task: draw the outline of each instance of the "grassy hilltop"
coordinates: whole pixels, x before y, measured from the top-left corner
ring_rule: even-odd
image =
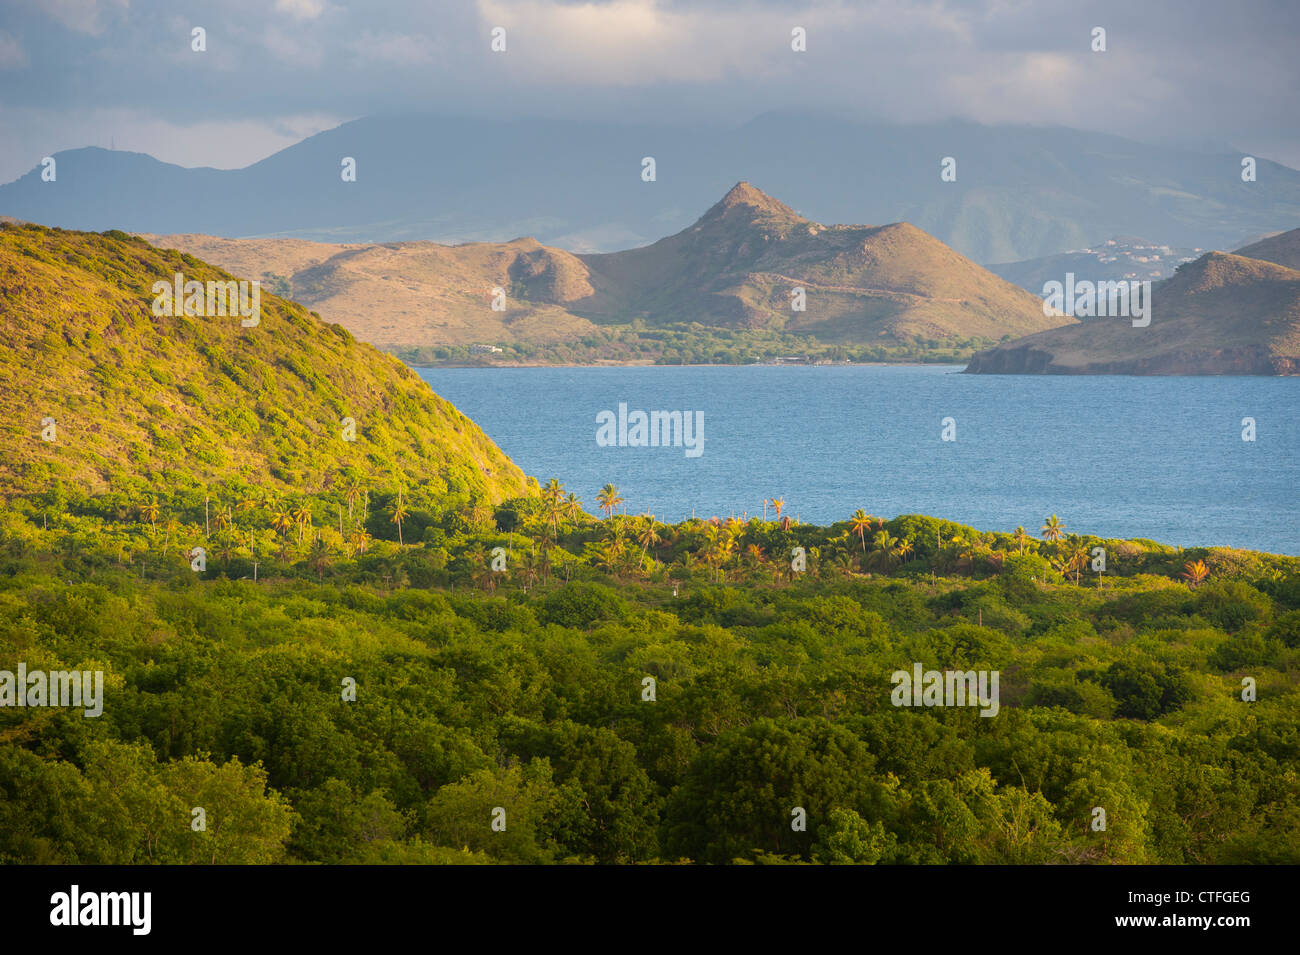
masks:
[[[231,279],[230,275],[178,251],[163,251],[121,233],[95,234],[8,224],[0,229],[0,335],[0,492],[7,495],[60,483],[96,491],[250,483],[281,491],[319,490],[349,472],[383,477],[386,486],[427,483],[430,489],[497,501],[525,493],[526,478],[479,429],[406,367],[303,308],[262,288],[260,325],[243,328],[239,317],[154,317],[152,283],[171,280],[176,272],[198,281]],[[41,441],[42,419],[56,419],[56,441]],[[357,441],[343,442],[341,420],[354,418]]]

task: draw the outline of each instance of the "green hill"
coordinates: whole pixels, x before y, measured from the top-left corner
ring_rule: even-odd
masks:
[[[230,275],[179,251],[164,251],[119,232],[94,234],[23,225],[0,226],[0,396],[0,494],[37,492],[59,483],[85,491],[179,489],[219,481],[301,492],[322,490],[349,471],[391,485],[419,484],[428,491],[493,502],[525,494],[530,482],[480,429],[402,364],[296,304],[261,289],[259,324],[246,328],[234,317],[155,317],[153,285],[181,273],[187,281],[230,281]],[[355,421],[355,441],[343,440],[345,417]]]

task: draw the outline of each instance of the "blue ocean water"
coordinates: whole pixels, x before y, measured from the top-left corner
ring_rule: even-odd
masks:
[[[1253,377],[969,376],[950,366],[668,366],[488,369],[419,369],[422,378],[479,424],[518,465],[542,481],[556,476],[594,512],[596,491],[608,481],[619,487],[629,513],[654,513],[662,519],[762,514],[764,498],[785,498],[787,513],[805,522],[824,524],[845,518],[859,507],[879,517],[922,512],[989,530],[1038,529],[1047,515],[1057,513],[1069,531],[1112,537],[1145,537],[1176,546],[1225,545],[1300,555],[1300,379]],[[598,447],[596,417],[603,409],[617,413],[620,401],[630,410],[703,411],[704,453],[689,458],[681,447]],[[1255,420],[1256,441],[1242,441],[1243,417]],[[943,418],[953,418],[956,441],[942,441]]]

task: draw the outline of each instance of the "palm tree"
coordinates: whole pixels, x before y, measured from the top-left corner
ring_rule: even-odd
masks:
[[[600,491],[597,496],[597,501],[599,508],[607,517],[612,515],[613,510],[624,503],[624,499],[618,493],[618,488],[611,483],[607,483]]]
[[[222,546],[221,553],[223,560],[223,566],[228,567],[233,551],[233,534],[229,531],[224,537],[222,541]]]
[[[553,536],[558,540],[558,522],[568,508],[568,503],[563,484],[555,478],[551,478],[541,490],[543,520],[549,521],[552,527]]]
[[[568,520],[576,522],[579,517],[582,513],[582,505],[580,500],[573,492],[569,492],[566,497],[564,503],[564,517]]]
[[[865,535],[866,531],[870,530],[874,522],[874,517],[865,513],[862,509],[858,509],[852,516],[850,524],[851,530],[859,535],[862,550],[864,554],[866,550],[865,543]]]
[[[298,542],[301,546],[303,540],[304,529],[312,524],[312,515],[310,510],[305,504],[301,503],[291,507],[289,513],[298,528]]]
[[[624,547],[624,541],[620,536],[607,541],[602,545],[597,545],[597,562],[599,567],[616,576],[621,563],[621,558]]]
[[[905,562],[914,552],[914,546],[910,538],[905,538],[897,544],[894,551],[901,561]]]
[[[151,524],[152,531],[156,534],[156,522],[160,512],[155,498],[151,496],[142,504],[138,506],[138,509],[141,519],[146,520]]]
[[[637,542],[641,544],[643,549],[641,559],[643,565],[649,547],[660,543],[661,539],[657,529],[656,521],[653,515],[644,518],[638,529]]]
[[[542,490],[541,495],[544,500],[550,502],[560,502],[564,497],[564,485],[555,478],[551,478]]]
[[[517,573],[523,580],[523,588],[526,593],[536,581],[538,576],[538,560],[534,551],[530,549],[522,552],[516,562]]]
[[[169,517],[164,525],[165,531],[165,538],[163,556],[165,557],[170,547],[170,541],[172,534],[176,532],[179,528],[179,522],[173,517]]]
[[[1204,561],[1199,559],[1193,562],[1189,562],[1185,564],[1185,568],[1181,576],[1188,581],[1190,587],[1195,588],[1209,576],[1209,570]]]
[[[896,548],[899,542],[887,530],[879,530],[873,538],[873,549],[872,558],[874,565],[882,567],[883,570],[888,571],[897,557]]]
[[[368,532],[363,528],[358,527],[354,529],[348,539],[349,545],[359,554],[364,554],[370,539]]]
[[[770,502],[773,508],[775,509],[778,520],[780,519],[786,502],[782,499],[773,498]]]
[[[1065,526],[1054,513],[1046,521],[1042,527],[1041,534],[1044,540],[1053,542],[1060,541],[1064,536]]]
[[[558,526],[560,521],[564,516],[567,510],[566,499],[562,494],[554,497],[545,499],[543,505],[545,518],[551,525],[552,538],[558,542]]]
[[[287,552],[285,542],[288,532],[295,526],[295,522],[289,512],[284,510],[276,510],[271,517],[271,526],[274,531],[282,536],[282,544],[279,552],[281,560],[287,559]]]
[[[356,502],[365,491],[359,480],[352,478],[344,488],[344,495],[348,508],[348,518],[350,523],[353,519],[353,509]]]
[[[402,489],[398,488],[398,500],[391,510],[394,524],[398,526],[398,547],[406,547],[406,543],[402,536],[402,521],[406,520],[407,516],[406,504],[402,504]]]
[[[1018,526],[1013,533],[1013,540],[1018,546],[1020,555],[1024,555],[1025,548],[1030,539],[1023,526]]]
[[[1076,585],[1078,585],[1081,570],[1087,565],[1090,554],[1086,544],[1076,535],[1070,535],[1068,548],[1065,555],[1065,564],[1067,572],[1072,570],[1075,575]]]
[[[246,513],[255,509],[258,505],[258,501],[251,490],[244,494],[237,502],[234,509],[239,513]]]
[[[323,570],[329,566],[331,560],[328,547],[321,537],[316,537],[309,555],[309,566],[318,573],[318,581],[323,580]]]

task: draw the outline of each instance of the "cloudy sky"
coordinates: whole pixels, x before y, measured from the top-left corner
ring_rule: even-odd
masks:
[[[243,167],[313,133],[361,115],[409,110],[493,115],[739,123],[772,108],[823,108],[906,122],[962,118],[986,123],[1021,122],[1075,126],[1151,141],[1237,149],[1300,167],[1300,4],[1293,2],[1179,0],[902,2],[725,2],[721,0],[355,0],[0,0],[0,182],[14,179],[57,150],[94,145],[144,152],[185,166]],[[490,33],[496,25],[506,29],[506,52],[492,53]],[[807,30],[807,53],[789,48],[792,28]],[[1107,52],[1091,52],[1093,27],[1106,29]],[[206,29],[207,51],[191,51],[192,28]]]

